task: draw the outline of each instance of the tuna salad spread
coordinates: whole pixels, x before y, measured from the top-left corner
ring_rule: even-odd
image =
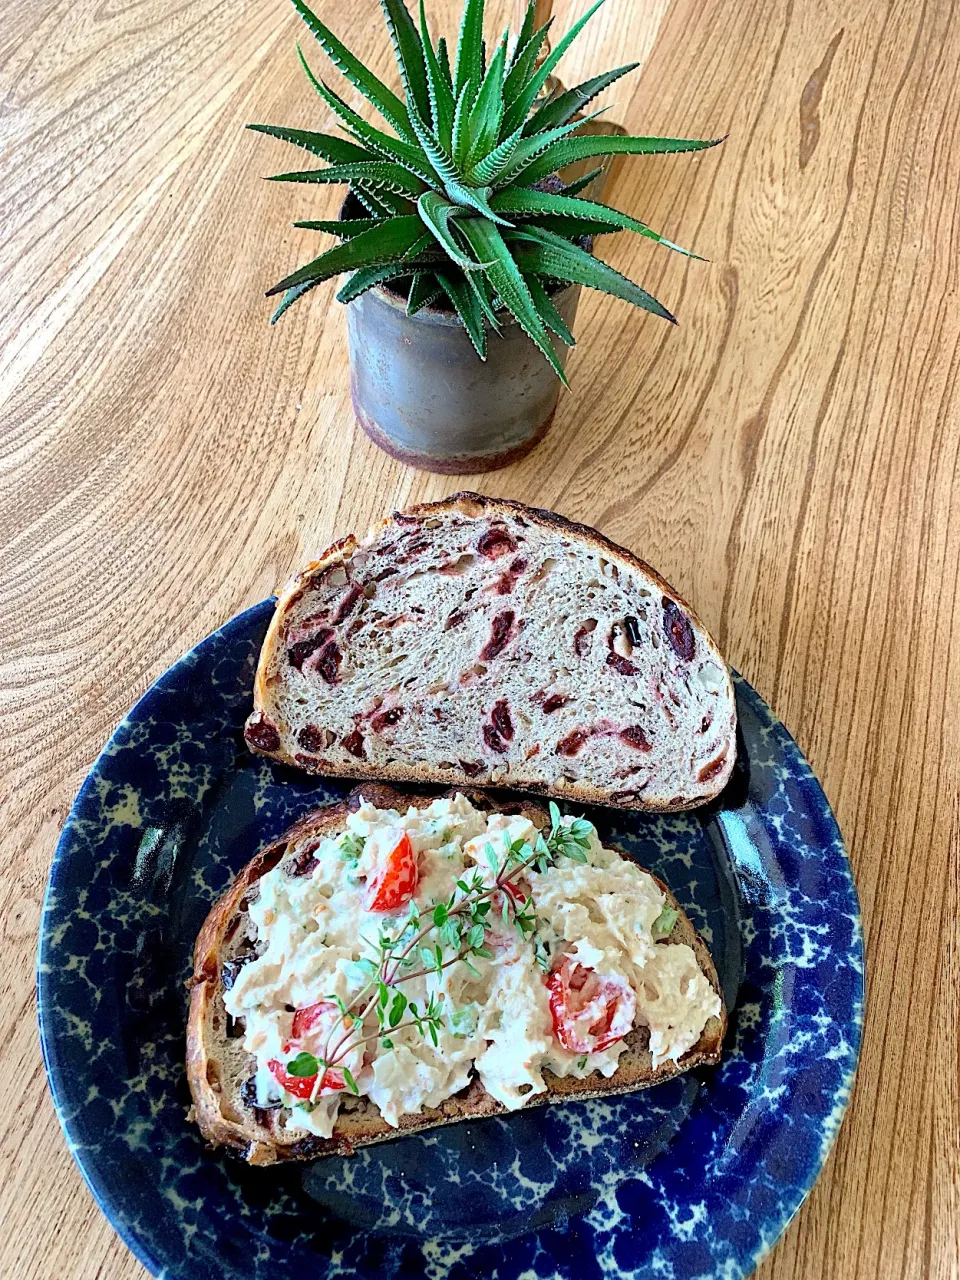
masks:
[[[546,1089],[544,1070],[558,1077],[613,1076],[632,1028],[647,1027],[654,1068],[691,1050],[722,1005],[688,945],[666,941],[678,916],[651,875],[601,843],[592,824],[551,811],[554,825],[541,833],[527,817],[481,812],[462,794],[402,813],[364,803],[346,818],[343,834],[318,840],[262,877],[248,912],[257,947],[224,994],[226,1012],[243,1025],[242,1047],[256,1059],[250,1102],[257,1107],[289,1107],[284,1126],[330,1137],[343,1099],[352,1092],[373,1100],[387,1124],[398,1126],[401,1116],[436,1106],[478,1077],[485,1090],[508,1109],[517,1109]]]

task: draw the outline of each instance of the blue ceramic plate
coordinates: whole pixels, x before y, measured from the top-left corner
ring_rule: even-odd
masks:
[[[343,793],[344,784],[301,776],[248,754],[241,736],[257,654],[273,606],[268,600],[232,620],[166,672],[117,729],[80,791],[57,848],[46,896],[39,956],[39,1005],[42,1042],[54,1101],[71,1150],[100,1206],[134,1253],[163,1280],[249,1280],[426,1277],[430,1280],[597,1280],[601,1277],[738,1278],[749,1274],[807,1195],[827,1155],[846,1105],[859,1047],[863,978],[858,902],[841,838],[825,797],[792,739],[746,682],[737,681],[741,738],[738,769],[719,802],[695,813],[657,817],[600,810],[590,814],[604,839],[618,843],[668,882],[710,945],[733,1014],[723,1063],[632,1096],[559,1105],[450,1127],[310,1165],[256,1170],[206,1150],[187,1116],[189,1101],[183,1066],[186,992],[192,945],[207,909],[253,852],[306,810]]]

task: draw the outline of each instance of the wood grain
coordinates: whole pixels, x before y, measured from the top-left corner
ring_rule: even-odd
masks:
[[[560,68],[567,83],[634,56],[643,72],[611,88],[612,115],[636,132],[729,137],[707,154],[630,160],[621,167],[614,200],[712,261],[694,264],[625,235],[604,242],[608,259],[651,287],[682,320],[677,330],[594,294],[582,301],[571,383],[548,441],[519,466],[472,481],[473,487],[554,507],[637,549],[690,598],[737,666],[773,704],[816,766],[849,843],[864,911],[869,959],[868,1020],[853,1107],[817,1189],[759,1273],[768,1280],[956,1280],[960,1276],[958,778],[960,507],[960,283],[960,21],[949,0],[611,0]],[[56,837],[75,791],[110,728],[163,668],[216,625],[266,594],[316,548],[400,504],[451,492],[458,482],[401,469],[357,433],[350,414],[342,311],[323,285],[270,330],[262,290],[311,255],[316,236],[289,227],[293,217],[330,216],[338,196],[261,182],[289,160],[282,145],[241,130],[249,119],[317,126],[327,123],[295,65],[296,20],[283,0],[143,0],[129,5],[3,0],[0,33],[0,336],[0,778],[5,850],[0,896],[4,956],[0,1083],[7,1121],[0,1136],[0,1275],[40,1280],[132,1280],[145,1274],[100,1216],[68,1156],[47,1095],[35,1029],[32,973],[42,891]],[[386,76],[391,58],[374,0],[326,1],[317,7]],[[456,5],[443,0],[432,8],[449,28]],[[491,3],[491,32],[513,6]],[[575,6],[557,1],[560,29]]]

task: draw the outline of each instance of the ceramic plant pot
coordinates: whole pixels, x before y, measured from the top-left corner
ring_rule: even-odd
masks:
[[[348,305],[347,318],[353,406],[360,426],[379,447],[407,464],[435,472],[473,473],[502,467],[527,453],[548,431],[562,387],[559,379],[517,323],[505,316],[500,335],[488,331],[486,361],[480,360],[455,312],[426,308],[408,317],[403,298],[385,287],[372,288]],[[579,296],[579,286],[568,286],[552,298],[568,326],[572,329]],[[560,359],[565,360],[567,347],[553,339]]]

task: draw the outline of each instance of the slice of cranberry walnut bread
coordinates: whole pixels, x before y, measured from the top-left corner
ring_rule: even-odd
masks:
[[[717,647],[690,609],[650,567],[588,527],[515,502],[461,493],[441,502],[420,505],[384,521],[363,540],[343,538],[292,580],[281,594],[261,652],[246,740],[258,752],[311,771],[360,778],[510,786],[592,803],[651,810],[692,808],[715,797],[727,782],[735,759],[736,713],[731,679]]]

